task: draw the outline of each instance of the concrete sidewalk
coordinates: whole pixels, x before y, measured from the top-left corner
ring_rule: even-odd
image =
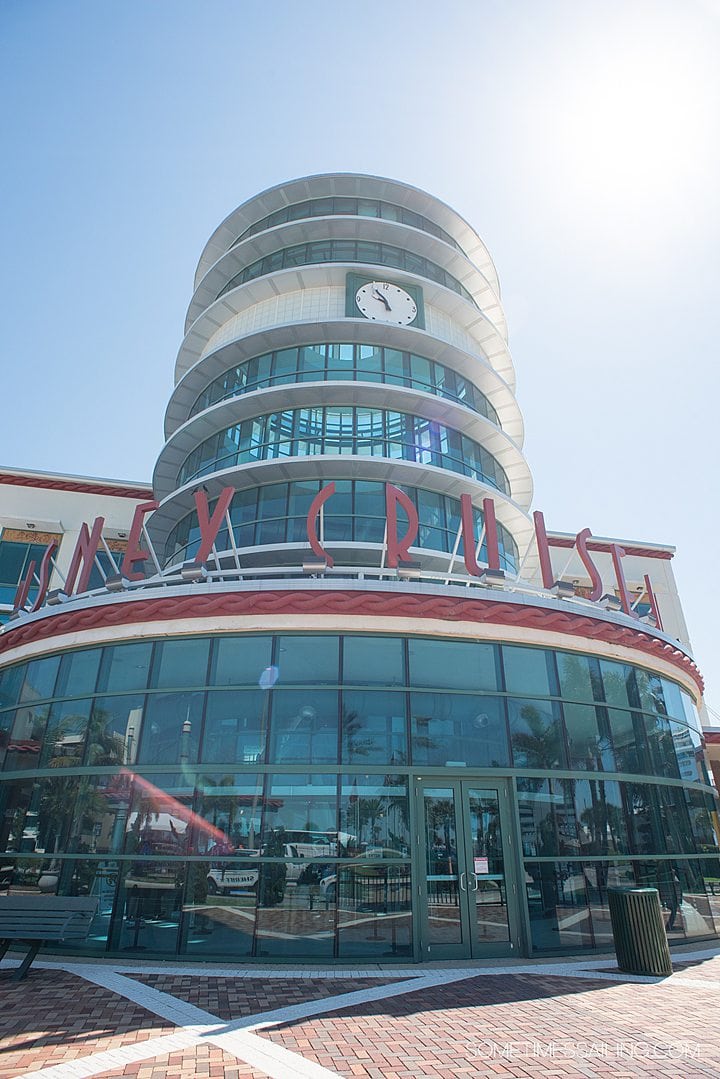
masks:
[[[24,983],[8,980],[13,961],[4,960],[0,977],[0,1078],[29,1074],[67,1079],[83,1076],[189,1079],[197,1075],[235,1079],[326,1079],[337,1075],[362,1079],[416,1079],[464,1076],[684,1076],[720,1076],[720,948],[674,951],[675,972],[668,979],[634,978],[618,973],[613,960],[495,963],[480,967],[469,964],[428,967],[309,970],[274,968],[234,968],[131,962],[37,961]]]

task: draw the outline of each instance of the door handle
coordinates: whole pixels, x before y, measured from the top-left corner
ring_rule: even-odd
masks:
[[[465,882],[466,874],[464,870],[460,875],[459,880],[459,886],[462,891],[467,892],[467,888]]]
[[[472,891],[474,893],[478,891],[479,883],[477,875],[473,872],[471,872],[470,875],[473,879],[473,886]]]

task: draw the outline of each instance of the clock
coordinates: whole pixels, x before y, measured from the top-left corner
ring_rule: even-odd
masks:
[[[415,321],[418,313],[418,307],[412,296],[404,289],[389,282],[381,281],[371,281],[360,286],[355,293],[356,306],[366,318],[391,324],[408,325]]]

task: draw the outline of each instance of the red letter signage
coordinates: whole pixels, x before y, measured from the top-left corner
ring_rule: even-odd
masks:
[[[555,580],[552,567],[543,513],[539,511],[535,511],[533,515],[538,553],[542,577],[543,586],[548,589],[552,588]]]
[[[194,495],[197,511],[201,540],[200,546],[194,560],[199,563],[205,562],[211,552],[226,513],[234,495],[234,488],[226,487],[220,493],[216,507],[211,518],[209,515],[208,500],[204,490],[196,491]]]
[[[592,601],[598,600],[602,594],[602,581],[599,572],[588,551],[587,542],[592,536],[590,528],[586,528],[577,534],[576,539],[576,546],[580,557],[592,581],[593,588],[588,598]]]
[[[419,527],[417,512],[412,502],[406,494],[393,485],[388,483],[386,487],[387,541],[387,562],[389,567],[397,567],[399,560],[410,561],[409,547],[416,539]],[[397,508],[398,502],[402,507],[408,516],[408,528],[402,540],[398,540],[397,527]]]
[[[83,523],[67,574],[64,590],[67,595],[71,595],[75,590],[75,583],[81,568],[77,590],[80,594],[87,590],[101,536],[105,518],[99,517],[93,523],[92,532],[89,532],[87,524]]]
[[[57,542],[53,540],[47,546],[43,554],[40,565],[38,593],[30,612],[37,612],[44,602],[47,594],[49,584],[51,568],[51,560],[54,553],[57,548]]]
[[[500,570],[499,548],[497,526],[494,501],[486,497],[483,501],[483,507],[488,566],[490,570]]]
[[[155,500],[139,504],[136,508],[129,534],[128,545],[121,566],[121,574],[129,580],[141,580],[144,575],[142,571],[134,569],[135,563],[144,563],[150,556],[148,551],[140,548],[139,544],[144,516],[158,508],[158,504]]]
[[[481,571],[475,555],[476,539],[475,541],[472,500],[469,494],[461,494],[460,498],[461,510],[461,528],[463,543],[463,554],[465,566],[468,573],[474,576],[479,576]]]
[[[318,558],[325,559],[327,566],[331,568],[334,564],[334,560],[324,549],[320,543],[317,533],[316,522],[324,503],[334,494],[336,489],[334,480],[320,490],[311,503],[307,516],[306,528],[308,540],[313,552]]]
[[[624,548],[616,544],[611,544],[611,552],[622,609],[626,614],[631,615],[631,597],[629,595],[621,561],[625,554]]]

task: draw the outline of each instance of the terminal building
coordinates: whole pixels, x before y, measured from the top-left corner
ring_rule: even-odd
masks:
[[[532,486],[498,277],[489,252],[473,228],[443,202],[406,184],[367,175],[310,176],[266,190],[235,209],[211,236],[200,257],[165,419],[165,442],[149,484],[3,469],[0,479],[0,891],[98,896],[98,910],[84,952],[233,961],[410,961],[585,953],[611,946],[608,887],[637,884],[658,887],[671,942],[715,937],[720,926],[717,795],[706,765],[702,693],[666,545],[555,531],[532,502]]]

